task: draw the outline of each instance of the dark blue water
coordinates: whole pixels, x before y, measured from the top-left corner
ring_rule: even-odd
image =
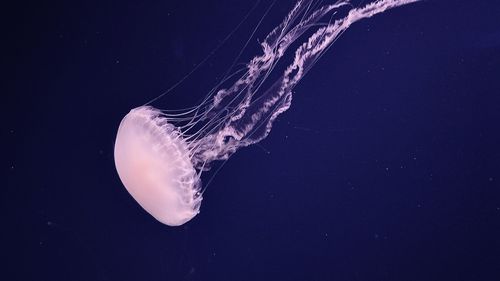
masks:
[[[4,74],[2,144],[3,183],[1,195],[2,280],[427,280],[500,280],[500,91],[500,1],[426,1],[393,10],[354,25],[333,46],[296,88],[291,109],[279,117],[269,137],[258,145],[240,150],[223,166],[206,191],[200,214],[184,226],[173,228],[157,223],[128,195],[115,172],[112,146],[120,119],[132,108],[144,104],[184,77],[217,46],[255,5],[253,1],[71,1],[22,3],[4,10]],[[263,1],[256,6],[239,30],[178,88],[152,105],[169,110],[196,104],[217,83],[242,48],[271,2]],[[294,1],[278,1],[264,19],[237,62],[244,63],[260,52],[258,43],[288,12]]]

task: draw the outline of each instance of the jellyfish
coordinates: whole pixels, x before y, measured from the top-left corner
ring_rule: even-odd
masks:
[[[361,7],[354,7],[349,0],[341,0],[331,4],[321,4],[323,1],[299,0],[281,23],[269,33],[261,43],[262,53],[254,57],[242,71],[237,71],[226,78],[234,77],[235,83],[226,88],[216,87],[197,105],[183,110],[160,110],[147,104],[133,109],[124,117],[119,126],[115,142],[114,155],[116,169],[124,186],[136,201],[150,214],[161,223],[171,226],[179,226],[189,221],[199,213],[202,197],[205,190],[201,183],[201,174],[210,169],[212,161],[226,160],[239,149],[256,143],[267,137],[276,118],[290,107],[292,99],[292,91],[298,83],[337,39],[345,31],[354,23],[393,8],[419,1],[420,0],[378,0]],[[293,43],[302,38],[305,32],[313,30],[295,50],[290,50]],[[280,64],[288,55],[291,62],[284,66]],[[344,16],[337,16],[342,9]],[[276,78],[272,81],[268,81],[271,76]]]

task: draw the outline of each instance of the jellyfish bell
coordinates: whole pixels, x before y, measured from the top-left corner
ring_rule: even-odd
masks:
[[[162,111],[149,106],[141,106],[130,111],[123,119],[118,130],[115,146],[115,164],[121,181],[132,196],[145,210],[162,223],[173,226],[182,225],[196,216],[199,212],[203,192],[200,179],[201,173],[209,169],[211,163],[218,160],[226,160],[239,149],[261,141],[270,133],[274,120],[291,106],[292,90],[324,53],[352,24],[362,19],[371,17],[390,9],[415,2],[420,0],[377,0],[358,8],[354,7],[348,0],[322,5],[323,1],[307,0],[299,0],[282,22],[261,42],[262,54],[254,57],[246,66],[242,75],[228,88],[222,88],[221,84],[241,72],[225,76],[220,84],[211,91],[199,105],[184,110]],[[312,28],[317,29],[301,44],[293,50],[293,61],[284,67],[278,67],[278,63],[285,55],[290,53],[290,46]],[[349,7],[347,14],[334,20],[335,16],[340,7]],[[272,83],[265,83],[269,77],[279,77]],[[320,22],[324,18],[328,18],[327,22]],[[279,74],[270,76],[271,72]]]
[[[181,225],[193,218],[199,211],[201,200],[199,175],[191,163],[190,155],[188,147],[177,128],[167,122],[159,111],[151,107],[140,107],[130,111],[121,121],[116,138],[114,153],[115,165],[122,183],[135,200],[149,213],[159,221],[167,225],[174,226]]]

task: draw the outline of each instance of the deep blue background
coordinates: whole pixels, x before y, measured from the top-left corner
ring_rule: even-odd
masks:
[[[161,225],[140,208],[122,186],[113,165],[113,142],[120,119],[131,109],[156,96],[183,77],[224,39],[254,5],[254,1],[79,1],[23,2],[14,7],[4,7],[2,20],[3,36],[2,146],[2,171],[5,184],[1,189],[1,280],[434,280],[500,280],[500,65],[500,1],[431,0],[400,8],[353,25],[296,88],[292,108],[278,119],[270,136],[259,145],[240,150],[225,164],[205,193],[200,215],[184,226],[173,228]],[[270,2],[260,2],[240,29],[195,73],[173,92],[155,103],[156,107],[173,109],[192,105],[199,101],[218,80],[237,55]],[[260,50],[256,39],[264,37],[287,13],[294,1],[278,1],[266,17],[238,62],[243,64]]]

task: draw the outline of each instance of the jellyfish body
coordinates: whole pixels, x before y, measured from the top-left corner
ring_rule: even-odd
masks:
[[[119,127],[115,144],[114,156],[116,168],[121,180],[134,199],[149,213],[159,221],[170,226],[181,225],[192,218],[199,212],[199,208],[202,198],[199,192],[199,176],[192,165],[188,155],[186,143],[179,135],[175,127],[165,122],[158,111],[152,108],[142,107],[133,110],[125,116]]]
[[[268,135],[276,118],[290,107],[292,98],[292,90],[330,46],[346,29],[359,20],[381,13],[392,8],[419,1],[420,0],[379,0],[358,8],[353,8],[349,1],[338,1],[333,4],[319,5],[322,1],[306,0],[299,0],[283,21],[261,42],[262,54],[253,58],[246,66],[242,75],[229,88],[215,87],[200,104],[185,110],[161,111],[148,106],[138,107],[125,116],[119,128],[115,146],[115,164],[123,184],[138,203],[155,218],[168,225],[180,225],[188,221],[198,213],[202,197],[200,178],[201,173],[209,168],[212,161],[225,160],[240,148],[259,142]],[[292,62],[284,68],[279,68],[278,63],[286,54],[290,53],[289,46],[312,28],[318,29],[295,49]],[[277,79],[269,87],[263,87],[271,72],[279,74]],[[333,20],[339,8],[349,8],[346,16]],[[320,21],[330,14],[328,22]]]

